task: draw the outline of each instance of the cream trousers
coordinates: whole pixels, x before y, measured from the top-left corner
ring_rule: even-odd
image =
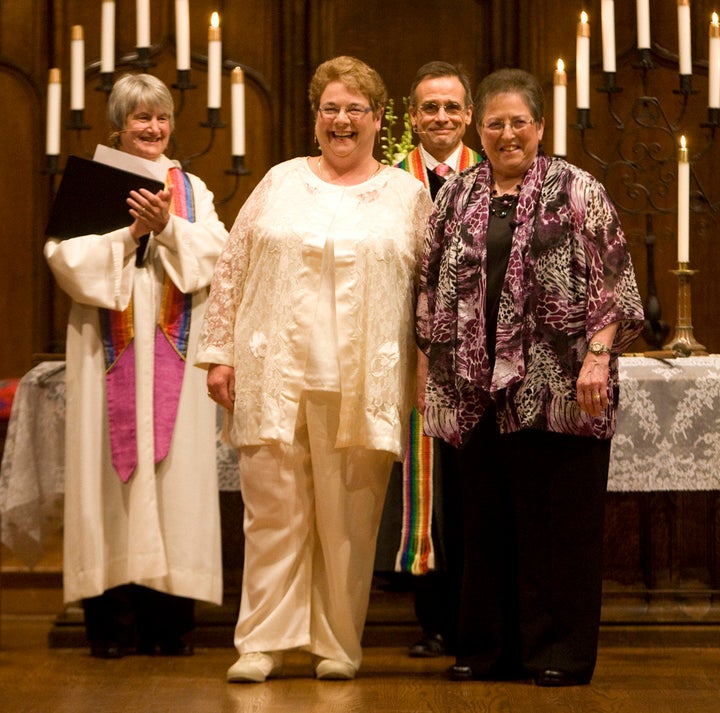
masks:
[[[338,425],[340,394],[328,392],[304,392],[292,445],[280,444],[239,448],[240,483],[244,506],[245,557],[240,611],[235,633],[235,645],[240,653],[278,651],[301,648],[321,657],[348,662],[358,669],[362,658],[361,641],[369,601],[377,534],[393,458],[388,452],[355,448],[336,449],[334,445]]]

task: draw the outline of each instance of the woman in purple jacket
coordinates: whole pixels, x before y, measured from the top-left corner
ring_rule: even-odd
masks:
[[[601,596],[604,499],[618,400],[618,355],[634,341],[642,326],[643,312],[625,239],[616,213],[603,187],[589,174],[563,160],[543,155],[540,145],[544,129],[542,88],[532,74],[509,68],[487,76],[480,85],[475,102],[477,127],[487,159],[461,173],[438,193],[425,247],[416,328],[427,378],[419,381],[418,402],[425,412],[426,432],[458,447],[464,570],[456,663],[449,672],[457,680],[532,678],[541,686],[589,683],[596,661]]]

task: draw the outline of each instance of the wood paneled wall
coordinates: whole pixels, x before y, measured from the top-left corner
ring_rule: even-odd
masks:
[[[552,73],[558,56],[568,65],[568,123],[575,123],[574,61],[576,24],[582,8],[591,14],[591,128],[583,136],[571,127],[568,132],[568,159],[604,180],[621,212],[643,295],[647,295],[646,231],[648,209],[638,192],[628,188],[628,170],[616,158],[627,154],[641,169],[645,154],[664,150],[662,141],[651,135],[632,136],[628,147],[620,141],[637,97],[657,95],[672,127],[687,134],[691,155],[704,153],[695,164],[693,186],[709,196],[710,206],[695,199],[691,227],[691,267],[699,270],[692,283],[694,335],[712,352],[720,352],[720,284],[715,275],[720,259],[716,217],[720,199],[720,172],[715,170],[719,139],[701,125],[706,119],[709,0],[692,1],[693,95],[678,95],[676,0],[652,0],[653,68],[644,73],[636,65],[635,2],[615,2],[619,93],[593,91],[602,86],[600,0],[559,3],[548,0],[415,0],[411,3],[376,0],[191,0],[192,80],[198,87],[182,95],[175,89],[178,113],[173,151],[176,158],[200,154],[189,165],[215,192],[221,217],[229,227],[243,202],[271,164],[297,155],[315,152],[306,94],[309,78],[318,62],[338,54],[355,54],[380,71],[397,106],[401,106],[416,68],[432,58],[462,63],[475,83],[487,72],[503,66],[520,66],[536,74],[547,88],[545,150],[552,153]],[[63,123],[68,121],[70,26],[84,25],[86,42],[86,122],[91,128],[82,132],[63,129],[61,166],[69,153],[86,155],[107,139],[104,93],[99,91],[100,0],[25,0],[0,3],[0,85],[5,129],[0,134],[0,215],[0,377],[20,376],[31,367],[33,353],[62,349],[68,302],[52,281],[42,257],[43,229],[59,177],[44,173],[45,101],[48,68],[58,65],[63,71]],[[610,498],[606,547],[608,584],[622,601],[626,593],[635,603],[617,616],[621,621],[635,605],[638,612],[654,593],[688,591],[705,605],[713,600],[720,573],[716,544],[718,511],[715,495],[615,495]],[[207,27],[211,11],[221,12],[224,56],[223,121],[230,122],[229,71],[238,62],[246,68],[248,174],[237,181],[225,172],[230,166],[230,128],[216,130],[212,147],[204,154],[211,132],[205,127]],[[661,173],[658,209],[652,208],[655,273],[662,316],[673,332],[676,316],[676,206],[675,166],[670,161]],[[152,72],[171,85],[176,81],[174,46],[174,3],[170,0],[151,0]],[[134,70],[135,0],[117,0],[117,74]],[[471,128],[466,142],[479,149],[478,135]],[[640,170],[633,180],[649,183],[648,175]],[[703,617],[717,618],[711,606]]]
[[[307,104],[307,83],[316,64],[331,56],[347,52],[365,59],[382,74],[398,107],[418,66],[434,57],[463,64],[475,84],[486,72],[502,66],[519,65],[537,74],[547,89],[545,150],[552,152],[552,73],[556,59],[563,56],[569,69],[568,123],[575,122],[574,81],[575,26],[581,8],[591,13],[592,88],[602,87],[600,0],[559,5],[548,0],[457,0],[451,5],[424,0],[411,4],[369,0],[359,4],[340,0],[192,0],[191,9],[192,91],[174,90],[179,115],[171,153],[180,159],[198,154],[189,165],[214,190],[220,215],[229,228],[241,205],[267,169],[280,160],[313,151],[312,121]],[[45,100],[48,68],[58,65],[63,73],[63,123],[68,124],[70,26],[78,24],[85,28],[86,60],[86,131],[61,130],[61,166],[68,154],[90,155],[97,143],[106,143],[105,94],[99,90],[100,0],[27,0],[0,4],[0,90],[6,106],[5,131],[0,135],[3,225],[0,240],[0,376],[20,376],[30,367],[33,353],[62,349],[68,301],[53,285],[42,258],[43,228],[59,177],[44,172]],[[703,190],[711,202],[691,218],[691,266],[699,270],[692,283],[695,336],[713,352],[720,351],[720,326],[714,316],[720,301],[720,288],[713,272],[719,261],[716,212],[720,199],[720,176],[713,170],[718,147],[708,143],[709,129],[701,127],[707,116],[707,27],[712,6],[710,0],[696,0],[692,5],[694,74],[694,93],[686,99],[678,93],[676,2],[667,0],[652,3],[653,68],[644,73],[636,67],[635,3],[615,3],[619,93],[592,91],[591,128],[584,134],[569,128],[568,159],[603,179],[619,207],[644,296],[647,292],[646,237],[647,219],[642,197],[627,190],[628,170],[616,160],[641,145],[648,153],[659,149],[654,136],[633,135],[631,148],[621,145],[617,121],[628,125],[633,101],[646,93],[659,98],[670,122],[687,135],[692,155],[707,151],[695,165],[693,188]],[[230,70],[238,63],[246,69],[247,135],[246,165],[252,173],[239,179],[226,173],[230,165],[230,126],[213,132],[206,128],[207,28],[211,11],[218,9],[222,18],[224,68],[222,121],[230,123]],[[662,205],[653,219],[655,274],[662,315],[672,334],[676,317],[676,230],[674,165],[664,167]],[[171,85],[176,82],[174,43],[174,1],[151,0],[152,72]],[[117,74],[139,70],[135,64],[135,0],[116,0]],[[479,149],[477,133],[470,128],[466,142]],[[648,347],[640,339],[637,350]]]
[[[706,127],[708,31],[711,0],[697,0],[692,4],[694,93],[688,97],[678,94],[676,3],[672,0],[652,2],[653,68],[644,73],[636,67],[635,3],[615,3],[618,64],[617,84],[623,91],[609,95],[593,89],[602,86],[600,0],[559,5],[548,0],[457,0],[451,5],[424,0],[411,4],[370,0],[359,4],[340,0],[192,0],[191,9],[192,91],[174,91],[179,112],[172,153],[180,159],[198,154],[189,165],[214,190],[220,215],[229,228],[241,205],[267,169],[280,160],[313,151],[312,121],[307,104],[307,83],[316,64],[331,56],[347,52],[365,59],[381,73],[397,106],[401,106],[416,68],[434,57],[463,64],[475,84],[488,71],[503,66],[521,66],[535,73],[547,88],[545,151],[552,152],[552,73],[556,59],[563,56],[568,68],[568,123],[575,123],[574,81],[575,26],[581,8],[590,12],[592,57],[591,128],[584,135],[570,127],[568,134],[568,159],[603,179],[619,207],[644,296],[649,288],[646,260],[647,207],[644,196],[626,188],[628,180],[650,180],[646,171],[632,176],[618,158],[629,155],[642,163],[642,153],[666,149],[655,135],[634,135],[622,145],[618,121],[628,127],[634,99],[645,94],[658,97],[671,125],[687,135],[692,155],[705,152],[694,166],[693,190],[705,192],[710,204],[695,199],[691,230],[691,267],[700,270],[692,279],[694,335],[712,352],[720,351],[720,326],[714,316],[720,301],[720,288],[713,272],[720,261],[717,233],[717,210],[720,203],[720,175],[713,169],[718,149]],[[68,301],[53,285],[42,257],[43,228],[59,177],[45,173],[45,99],[48,68],[58,65],[63,73],[63,124],[68,124],[70,26],[80,23],[86,31],[86,131],[62,130],[61,166],[69,153],[90,155],[97,143],[106,143],[105,94],[99,90],[100,0],[29,0],[0,4],[0,90],[6,106],[5,131],[0,135],[3,227],[0,236],[0,376],[20,376],[30,367],[33,353],[62,349]],[[237,178],[225,172],[230,168],[230,131],[227,127],[212,133],[205,127],[207,30],[210,13],[217,8],[222,16],[224,70],[222,120],[230,123],[229,71],[238,63],[246,69],[248,175]],[[654,273],[663,319],[673,334],[676,317],[676,228],[674,167],[670,161],[662,170],[660,206],[653,217]],[[174,43],[174,1],[151,0],[152,72],[171,85],[176,82]],[[139,70],[135,64],[135,0],[116,0],[117,74]],[[477,133],[471,128],[466,142],[479,149]],[[639,339],[638,351],[649,346]]]

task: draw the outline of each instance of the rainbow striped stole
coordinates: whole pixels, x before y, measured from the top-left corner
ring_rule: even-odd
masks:
[[[403,490],[402,494],[403,506],[401,538],[395,564],[396,571],[424,574],[435,567],[434,549],[431,535],[433,502],[433,479],[434,441],[423,433],[423,417],[414,407],[410,416],[408,445],[405,459],[403,463]]]
[[[137,465],[137,442],[133,306],[132,299],[124,311],[101,309],[99,315],[105,362],[105,378],[111,454],[112,462],[121,480],[128,482]],[[165,274],[155,338],[153,406],[155,464],[164,459],[168,453],[175,424],[187,353],[192,303],[192,295],[182,293]],[[195,222],[195,210],[191,185],[188,177],[180,168],[174,167],[167,172],[166,187],[172,186],[171,213]]]
[[[164,280],[158,326],[174,349],[183,360],[186,359],[190,322],[192,295],[182,293],[166,275]],[[175,215],[185,218],[190,222],[195,222],[195,209],[191,185],[188,177],[180,168],[174,167],[169,170],[167,184],[171,186],[173,191],[170,212]]]
[[[408,172],[423,183],[429,190],[429,185],[426,168],[420,148],[416,147],[400,162],[396,166]],[[463,144],[460,154],[458,165],[458,172],[459,172],[481,161],[482,159],[481,155],[477,152]]]
[[[424,435],[423,428],[424,421],[422,415],[413,408],[410,421],[410,427],[403,469],[402,500],[403,506],[401,539],[395,562],[395,570],[421,575],[435,568],[435,556],[432,535],[433,488],[433,464],[436,456],[433,439]],[[426,168],[420,148],[416,146],[397,166],[417,178],[429,191],[429,185]],[[483,160],[481,155],[463,144],[458,163],[459,172]]]

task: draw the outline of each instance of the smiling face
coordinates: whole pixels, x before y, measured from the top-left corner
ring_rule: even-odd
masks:
[[[410,106],[409,111],[414,128],[418,133],[420,141],[426,150],[438,161],[443,161],[453,152],[461,141],[472,118],[472,108],[467,106],[469,100],[459,79],[455,76],[427,77],[419,83],[415,91],[415,106]]]
[[[151,160],[157,160],[166,150],[171,132],[171,122],[169,114],[161,110],[151,109],[142,104],[127,116],[123,131],[120,135],[120,149],[136,156]]]
[[[520,182],[535,159],[544,130],[544,119],[534,121],[530,108],[522,94],[513,92],[495,94],[487,102],[482,116],[478,118],[478,130],[484,151],[493,168],[493,173],[497,182]]]
[[[317,112],[315,127],[315,132],[322,154],[330,160],[341,160],[347,163],[361,162],[372,155],[376,133],[380,130],[382,112],[375,114],[371,111],[364,112],[370,105],[370,99],[362,93],[350,89],[337,80],[327,84],[318,103],[320,110],[328,110],[325,114],[321,111]],[[348,110],[352,114],[358,114],[357,118],[350,117]]]

